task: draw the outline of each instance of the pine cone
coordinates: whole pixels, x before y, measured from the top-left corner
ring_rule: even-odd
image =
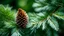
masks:
[[[16,20],[17,23],[20,27],[25,28],[27,23],[28,23],[28,16],[26,12],[20,8],[19,7],[17,15]]]

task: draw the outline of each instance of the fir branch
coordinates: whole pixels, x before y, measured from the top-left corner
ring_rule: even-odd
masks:
[[[44,18],[42,21],[42,22],[47,19],[47,18],[49,16],[50,16],[57,11],[60,7],[59,5],[58,7],[55,7],[57,8],[53,10],[52,13],[51,13],[48,15],[46,15],[48,16]]]
[[[51,15],[57,11],[61,6],[57,6],[59,7],[55,7],[57,8],[53,10],[52,13],[49,14]]]

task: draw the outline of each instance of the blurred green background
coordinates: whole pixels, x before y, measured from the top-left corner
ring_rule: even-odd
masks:
[[[23,9],[27,11],[27,12],[31,12],[34,11],[32,7],[32,5],[34,1],[35,0],[0,0],[0,4],[7,5],[8,5],[14,9],[22,8]]]

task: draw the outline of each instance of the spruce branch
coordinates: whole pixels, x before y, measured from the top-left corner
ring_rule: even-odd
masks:
[[[47,9],[46,14],[45,14],[45,17],[43,18],[43,16],[41,18],[43,18],[44,18],[38,21],[37,21],[38,23],[35,22],[34,24],[36,25],[39,24],[40,22],[42,22],[40,26],[41,26],[44,21],[46,21],[45,23],[46,24],[49,18],[49,21],[51,21],[49,22],[50,25],[52,26],[52,24],[54,24],[54,26],[52,28],[56,30],[59,30],[57,28],[60,28],[58,27],[58,23],[57,23],[56,19],[54,21],[52,21],[52,19],[50,19],[55,12],[58,11],[58,9],[63,6],[61,4],[55,5],[51,3],[52,4],[46,5],[47,6],[41,9],[41,10],[44,10]],[[37,8],[38,6],[36,6]],[[56,23],[54,21],[56,21]],[[52,22],[52,24],[50,22]],[[55,25],[57,23],[57,25]],[[55,26],[55,28],[53,28]],[[51,9],[53,9],[51,10]],[[48,11],[48,10],[50,10]],[[51,16],[49,17],[49,16]],[[55,18],[53,17],[53,18]],[[37,26],[36,27],[37,28]],[[39,1],[40,2],[40,1]],[[50,7],[51,6],[51,7]],[[40,10],[40,9],[39,9]],[[40,12],[39,12],[40,13]],[[44,14],[44,13],[43,13]],[[36,17],[37,18],[37,17]],[[33,26],[32,26],[33,27]],[[57,27],[56,27],[57,26]]]
[[[52,13],[49,14],[51,15],[57,11],[60,7],[61,6],[57,6],[56,9],[53,10]]]
[[[49,16],[50,16],[58,10],[61,6],[57,6],[56,9],[55,9],[48,15],[47,16],[47,17],[45,17],[42,21],[46,20],[47,18]]]

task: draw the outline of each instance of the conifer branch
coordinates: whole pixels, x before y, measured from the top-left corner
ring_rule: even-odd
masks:
[[[53,10],[52,13],[51,13],[48,15],[47,16],[47,17],[45,17],[42,21],[46,20],[47,18],[48,17],[50,14],[50,16],[58,10],[61,6],[57,6],[59,7],[55,7],[57,8]]]
[[[49,14],[51,15],[57,11],[60,7],[59,5],[58,7],[55,7],[57,8],[53,10],[52,13]]]

